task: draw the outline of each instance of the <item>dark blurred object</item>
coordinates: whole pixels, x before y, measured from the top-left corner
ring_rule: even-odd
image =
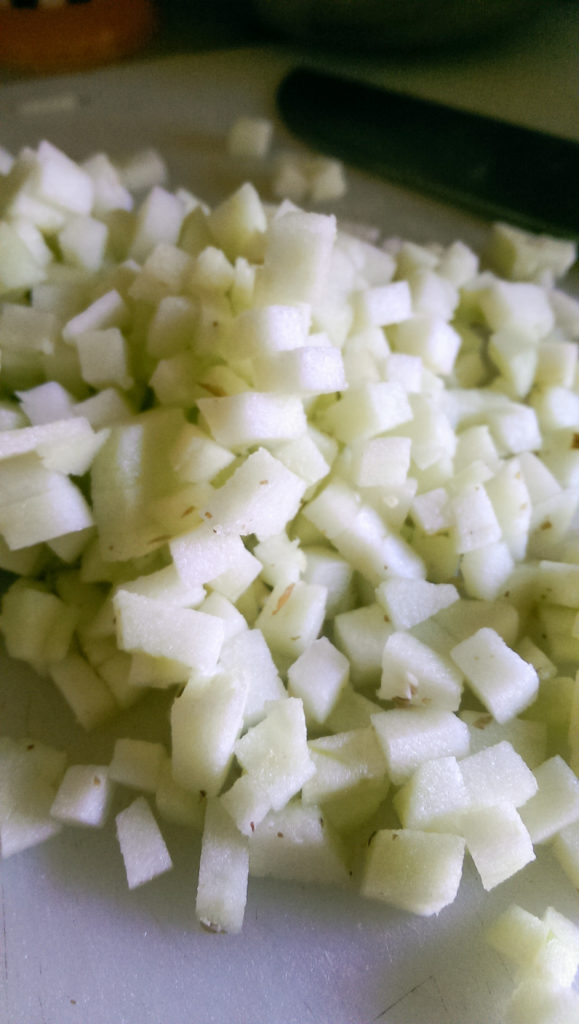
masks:
[[[36,0],[14,0],[9,6],[0,5],[0,64],[14,71],[44,73],[74,71],[119,59],[135,52],[145,46],[153,34],[157,22],[153,0],[62,0],[49,6],[39,6]]]
[[[326,47],[335,47],[351,50],[398,50],[423,49],[464,41],[472,42],[482,40],[499,31],[527,20],[532,13],[543,6],[541,0],[250,0],[254,11],[260,20],[284,35]]]
[[[579,142],[558,137],[441,104],[307,68],[297,68],[282,81],[277,94],[278,108],[287,126],[316,149],[331,154],[384,177],[492,219],[503,219],[534,231],[546,231],[579,239],[579,205],[577,201],[577,181],[579,177]]]

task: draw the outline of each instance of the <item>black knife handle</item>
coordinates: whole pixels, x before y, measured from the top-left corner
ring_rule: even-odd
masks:
[[[279,110],[288,127],[320,151],[327,152],[390,180],[466,208],[486,218],[508,220],[532,231],[544,231],[579,239],[579,146],[578,142],[357,81],[306,68],[296,68],[285,77],[276,93]]]

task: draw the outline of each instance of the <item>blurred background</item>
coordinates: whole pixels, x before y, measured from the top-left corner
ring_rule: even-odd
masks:
[[[576,0],[81,0],[0,0],[0,65],[17,70],[31,70],[43,73],[97,65],[140,53],[152,55],[180,52],[196,52],[231,47],[288,43],[318,52],[341,53],[369,59],[401,54],[410,60],[444,52],[448,57],[478,47],[503,45],[530,32],[548,33],[551,23],[562,15],[577,18]]]

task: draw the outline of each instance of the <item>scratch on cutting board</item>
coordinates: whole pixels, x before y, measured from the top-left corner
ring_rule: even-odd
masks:
[[[43,987],[41,983],[40,987],[40,991],[38,995],[38,999],[40,1011],[40,1024],[47,1024],[44,1005],[43,1002]],[[42,968],[42,963],[40,960],[39,965],[39,973],[41,980],[43,971]]]
[[[2,959],[2,965],[4,981],[7,985],[8,979],[8,959],[7,936],[6,923],[5,900],[5,896],[3,884],[0,882],[0,895],[2,919],[2,940],[3,944]]]
[[[430,981],[434,981],[436,983],[433,975],[430,975],[418,983],[408,990],[401,996],[382,1010],[373,1020],[373,1022],[379,1021],[390,1011],[408,997]]]
[[[433,974],[432,979],[440,998],[441,1004],[444,1010],[447,1017],[449,1016],[449,1012],[440,986],[435,976]]]

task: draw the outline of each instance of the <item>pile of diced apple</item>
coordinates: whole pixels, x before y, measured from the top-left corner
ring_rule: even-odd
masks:
[[[159,821],[202,831],[197,915],[209,930],[241,930],[250,874],[357,887],[362,894],[421,915],[437,914],[458,895],[465,853],[473,860],[485,890],[500,885],[534,859],[536,844],[549,843],[572,884],[579,885],[579,539],[575,529],[579,499],[579,302],[557,286],[575,258],[574,245],[497,224],[491,233],[485,266],[468,246],[369,241],[331,215],[266,201],[247,183],[211,209],[190,192],[157,184],[137,195],[126,186],[140,180],[138,165],[125,173],[102,153],[78,164],[46,141],[6,162],[0,181],[0,564],[5,582],[0,625],[7,652],[50,679],[82,728],[93,729],[154,690],[169,691],[171,743],[118,739],[107,765],[68,764],[65,755],[33,739],[0,739],[0,840],[3,857],[48,838],[67,825],[101,827],[113,813],[131,888],[172,867]],[[571,983],[578,960],[576,932],[552,909],[540,920],[515,909],[495,928],[494,944],[507,953],[516,941],[537,976],[520,991],[511,1020],[532,1021],[533,989]],[[252,144],[245,128],[235,145]]]

